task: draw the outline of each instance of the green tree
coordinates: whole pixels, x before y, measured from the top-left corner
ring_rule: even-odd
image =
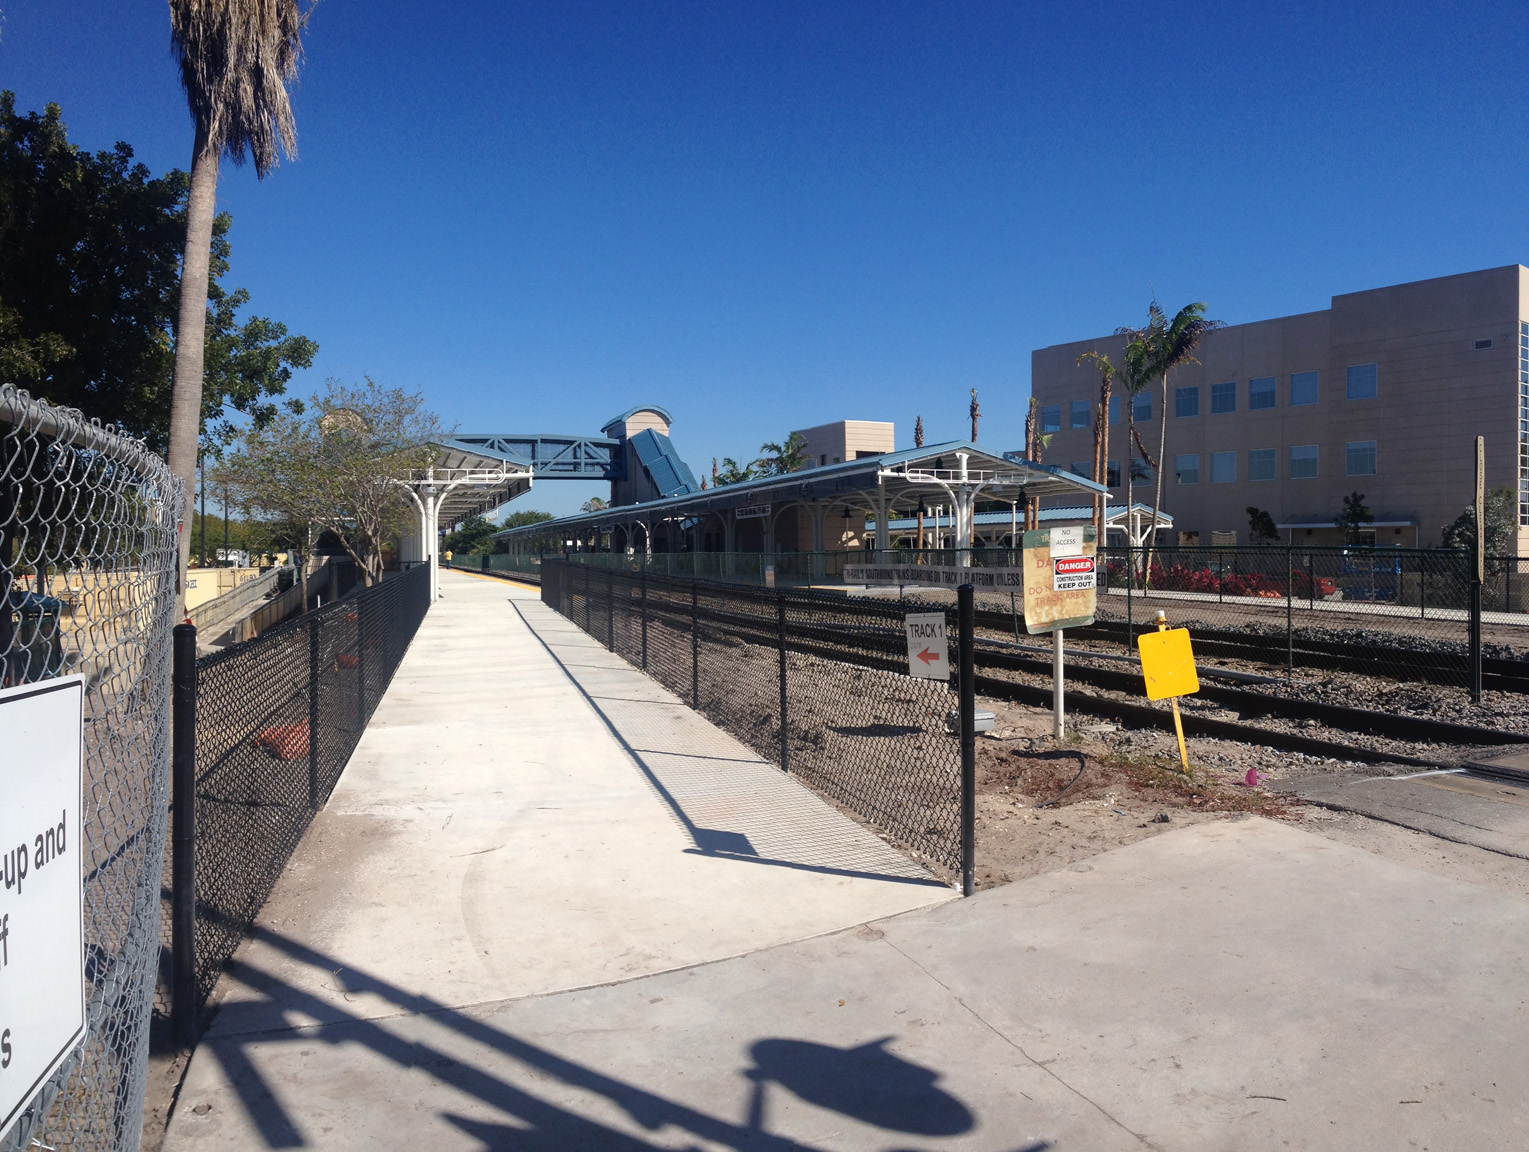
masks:
[[[1253,506],[1247,506],[1246,511],[1249,518],[1250,539],[1253,544],[1261,543],[1278,542],[1279,536],[1275,522],[1269,512]]]
[[[1351,545],[1358,545],[1360,541],[1360,533],[1364,525],[1373,523],[1374,515],[1365,503],[1365,494],[1355,490],[1344,498],[1341,511],[1334,525],[1343,530],[1346,542]]]
[[[225,153],[238,165],[249,153],[261,180],[276,166],[279,151],[296,156],[296,137],[288,85],[296,77],[301,57],[301,39],[308,17],[296,0],[170,0],[172,41],[194,126],[193,160],[186,204],[186,221],[176,333],[168,453],[169,466],[193,492],[204,404],[205,338],[216,213],[216,192],[221,159]],[[189,556],[189,537],[181,534],[180,569],[184,574]]]
[[[805,454],[806,440],[800,433],[792,432],[784,443],[766,442],[760,446],[761,457],[754,462],[752,466],[758,476],[770,476],[783,475],[803,469],[809,463]]]
[[[501,530],[549,521],[554,518],[551,513],[537,510],[526,510],[512,513],[501,520]]]
[[[57,404],[80,408],[88,415],[118,425],[163,452],[168,438],[173,336],[179,290],[178,268],[185,231],[186,176],[178,171],[154,179],[125,143],[93,155],[70,144],[59,106],[50,104],[43,114],[17,115],[12,93],[0,93],[0,375]],[[228,442],[234,411],[259,421],[271,417],[294,369],[311,366],[317,344],[264,317],[239,318],[250,294],[221,284],[230,267],[229,214],[216,216],[211,241],[205,352],[208,383],[203,395],[203,448]]]
[[[1505,555],[1515,552],[1518,526],[1518,512],[1516,495],[1512,487],[1502,487],[1485,493],[1485,520],[1486,524],[1485,553],[1490,556]],[[1442,547],[1474,551],[1476,544],[1475,506],[1467,506],[1456,519],[1443,529]]]
[[[284,409],[263,425],[251,425],[239,439],[236,450],[216,471],[216,482],[228,484],[236,501],[252,513],[334,532],[357,565],[369,587],[381,579],[382,548],[413,522],[415,512],[404,485],[414,471],[431,465],[443,433],[435,415],[424,409],[421,395],[382,387],[368,378],[363,386],[350,387],[332,380],[301,414]]]
[[[1184,364],[1200,362],[1193,355],[1206,334],[1223,325],[1221,321],[1205,319],[1204,313],[1207,305],[1199,302],[1186,305],[1170,320],[1154,299],[1149,309],[1149,328],[1153,333],[1150,357],[1151,364],[1162,379],[1162,410],[1159,415],[1160,437],[1152,529],[1145,569],[1150,574],[1153,553],[1155,549],[1162,501],[1163,477],[1166,470],[1166,431],[1168,424],[1169,377],[1172,370]]]
[[[609,506],[608,501],[600,497],[591,497],[581,505],[580,511],[586,513],[601,511],[606,510]]]
[[[493,535],[502,530],[500,526],[488,520],[483,515],[476,515],[461,524],[453,531],[446,534],[442,541],[441,550],[455,553],[485,555],[492,554],[494,548]]]
[[[1092,362],[1100,377],[1100,394],[1094,421],[1094,453],[1092,479],[1108,484],[1108,421],[1113,385],[1119,378],[1119,371],[1108,357],[1095,352],[1088,352],[1079,357],[1077,363],[1080,367],[1086,360]],[[1094,500],[1094,515],[1098,544],[1103,545],[1106,537],[1105,518],[1105,498],[1097,495]]]
[[[754,479],[760,475],[753,465],[741,465],[734,459],[730,457],[724,457],[720,469],[714,466],[713,475],[714,486],[719,486],[738,483]]]

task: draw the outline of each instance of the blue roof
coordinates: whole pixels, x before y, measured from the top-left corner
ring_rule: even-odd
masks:
[[[677,454],[670,438],[652,429],[646,429],[631,438],[630,443],[663,498],[695,493],[701,490],[691,470]]]

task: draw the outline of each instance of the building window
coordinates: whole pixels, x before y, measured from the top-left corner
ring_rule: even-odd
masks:
[[[1271,448],[1250,450],[1248,461],[1248,481],[1271,481],[1277,479],[1277,469],[1276,450]]]
[[[1235,381],[1213,384],[1211,390],[1211,414],[1235,413],[1237,409],[1237,385]]]
[[[1083,461],[1085,462],[1073,462],[1070,466],[1070,471],[1074,474],[1085,479],[1092,480],[1092,466],[1091,462]]]
[[[1255,378],[1249,381],[1249,399],[1248,406],[1250,410],[1270,409],[1276,407],[1276,377]]]
[[[1292,446],[1289,451],[1289,475],[1290,479],[1313,478],[1318,477],[1318,445],[1303,445],[1301,446]]]
[[[1292,374],[1290,381],[1290,406],[1314,404],[1319,401],[1319,372],[1312,371]]]
[[[1091,422],[1090,415],[1090,402],[1086,400],[1075,400],[1070,403],[1070,428],[1077,429],[1090,427]]]
[[[1118,395],[1112,395],[1109,404],[1109,412],[1108,423],[1111,425],[1118,425],[1121,421],[1121,397]]]
[[[1346,476],[1368,476],[1377,474],[1377,441],[1350,442],[1346,443]]]
[[[1056,432],[1061,430],[1061,405],[1043,405],[1041,411],[1042,433]]]
[[[1234,483],[1237,478],[1237,470],[1236,466],[1237,456],[1236,451],[1211,452],[1211,483]]]
[[[1133,420],[1137,422],[1152,420],[1152,397],[1150,393],[1144,390],[1134,396],[1133,409]]]
[[[1199,483],[1199,454],[1178,454],[1175,458],[1176,483],[1180,485],[1193,485]]]
[[[1199,415],[1199,389],[1198,386],[1175,388],[1175,417],[1193,417]]]
[[[1131,475],[1133,482],[1151,480],[1152,471],[1144,458],[1133,458],[1131,465]]]
[[[1111,488],[1116,488],[1121,486],[1121,473],[1119,461],[1115,460],[1108,461],[1107,472],[1107,486]]]
[[[1368,364],[1347,367],[1346,396],[1348,400],[1376,398],[1378,389],[1378,365]]]

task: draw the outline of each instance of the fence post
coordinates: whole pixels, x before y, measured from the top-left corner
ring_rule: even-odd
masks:
[[[1287,677],[1293,675],[1293,549],[1287,546]],[[1310,582],[1310,572],[1307,578]]]
[[[1469,590],[1469,632],[1470,692],[1472,702],[1479,704],[1482,698],[1483,684],[1482,643],[1482,602],[1483,574],[1479,549],[1473,561]]]
[[[172,837],[172,1012],[176,1044],[189,1049],[196,1037],[197,993],[195,950],[196,890],[196,714],[197,696],[196,627],[188,622],[174,627],[172,673],[172,798],[174,814]]]
[[[784,772],[790,773],[790,754],[788,716],[787,671],[786,612],[786,605],[783,591],[777,591],[777,627],[779,671],[780,725],[780,749],[781,767]]]
[[[364,731],[368,717],[364,653],[365,639],[362,598],[358,597],[355,603],[356,625],[356,651],[358,718],[357,729],[358,733]]]
[[[645,570],[641,575],[641,667],[645,672],[648,668],[648,577]]]
[[[692,581],[691,631],[692,641],[692,707],[699,710],[699,645],[698,622],[698,583]]]
[[[961,829],[962,895],[969,896],[974,893],[975,818],[975,695],[974,672],[974,589],[970,583],[958,587],[958,649],[961,767]]]
[[[607,628],[608,650],[614,652],[615,648],[614,623],[614,570],[607,570]]]
[[[321,617],[310,617],[308,629],[309,635],[309,749],[308,784],[310,809],[317,810],[319,806],[320,783],[319,742],[320,725],[319,721],[320,705],[320,645],[319,630]]]
[[[1124,646],[1127,653],[1131,652],[1133,640],[1132,635],[1134,629],[1133,606],[1134,571],[1134,546],[1128,541],[1126,552],[1127,562],[1127,625]]]

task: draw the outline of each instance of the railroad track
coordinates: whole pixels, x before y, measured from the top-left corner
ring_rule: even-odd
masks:
[[[1529,744],[1529,735],[1269,694],[1202,681],[1199,697],[1238,713],[1238,720],[1181,711],[1186,733],[1276,748],[1329,759],[1433,768],[1455,768],[1461,761],[1458,748]],[[895,672],[906,671],[903,633],[879,620],[855,619],[857,612],[823,611],[820,619],[790,622],[787,639],[791,650],[840,662]],[[1069,710],[1137,726],[1173,730],[1172,712],[1152,703],[1081,691],[1079,685],[1136,696],[1143,688],[1138,672],[1074,664],[1067,667]],[[1047,708],[1052,707],[1051,661],[1015,652],[978,640],[976,691],[991,698]],[[776,620],[770,616],[705,607],[695,613],[703,631],[767,647],[777,644]],[[1254,724],[1244,718],[1263,716],[1315,721],[1329,729],[1443,747],[1436,755],[1417,755]],[[650,601],[651,620],[687,632],[691,616],[689,603]],[[1043,676],[1045,684],[1028,683],[1013,676]]]

